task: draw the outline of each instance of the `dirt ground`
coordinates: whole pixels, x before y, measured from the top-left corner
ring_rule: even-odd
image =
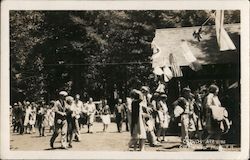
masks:
[[[116,123],[111,123],[106,133],[102,131],[102,123],[94,123],[93,129],[94,133],[87,133],[87,126],[81,129],[81,142],[72,142],[73,148],[67,149],[74,151],[129,151],[128,147],[128,143],[130,139],[130,133],[125,131],[125,123],[123,126],[123,133],[117,133]],[[34,151],[51,150],[49,143],[52,134],[46,129],[46,133],[45,137],[40,137],[37,129],[35,134],[28,134],[20,135],[16,133],[12,133],[11,129],[10,144],[10,149],[13,151]],[[148,143],[146,143],[145,150],[148,151],[161,151],[165,152],[182,151],[204,151],[204,149],[200,143],[193,144],[191,148],[180,147],[180,141],[181,143],[180,137],[176,136],[166,136],[167,142],[160,143],[160,146],[154,147],[150,147]],[[233,146],[224,145],[223,151],[240,151],[240,148],[232,147]],[[56,140],[54,145],[55,149],[52,150],[61,150],[60,147],[61,146],[60,141],[60,136],[58,136]],[[207,145],[206,151],[212,146]]]

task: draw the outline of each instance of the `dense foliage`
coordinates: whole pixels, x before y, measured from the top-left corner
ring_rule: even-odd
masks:
[[[87,98],[87,94],[97,99],[104,97],[111,97],[115,88],[122,97],[132,88],[147,84],[153,87],[156,85],[150,62],[150,58],[152,54],[151,43],[156,28],[162,28],[201,25],[210,15],[212,11],[187,11],[183,10],[175,11],[128,11],[10,11],[10,32],[11,92],[11,98],[12,102],[27,99],[36,101],[43,97],[47,100],[54,99],[60,89],[64,89],[72,94],[79,93]],[[237,23],[240,19],[240,15],[239,11],[225,11],[225,23]],[[210,19],[207,24],[214,25],[214,20]]]

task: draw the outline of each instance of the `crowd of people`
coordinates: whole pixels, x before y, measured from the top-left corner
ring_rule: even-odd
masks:
[[[129,146],[134,148],[136,151],[138,147],[140,151],[144,151],[145,141],[149,142],[151,146],[156,146],[160,142],[168,141],[165,138],[166,131],[168,130],[170,121],[175,119],[180,118],[181,134],[182,146],[188,147],[192,146],[193,139],[197,139],[202,145],[206,146],[210,137],[216,141],[211,145],[216,145],[218,150],[222,151],[221,140],[220,141],[221,135],[227,133],[230,128],[230,123],[228,119],[228,113],[225,107],[222,106],[218,97],[219,87],[213,84],[209,86],[209,89],[205,88],[198,90],[193,94],[190,88],[186,87],[182,89],[182,94],[171,106],[173,109],[173,113],[169,113],[169,109],[166,102],[167,100],[167,96],[162,89],[157,90],[153,95],[149,93],[149,87],[144,86],[139,90],[132,90],[131,94],[132,102],[132,110],[131,133],[131,141],[129,142]]]
[[[13,133],[26,134],[35,134],[37,126],[40,136],[45,136],[45,129],[47,126],[52,134],[50,141],[50,147],[54,149],[54,143],[59,134],[61,135],[61,148],[66,149],[72,147],[72,140],[81,141],[80,130],[83,125],[87,125],[88,133],[93,133],[92,129],[97,115],[100,115],[103,125],[103,132],[106,132],[111,121],[111,117],[114,116],[114,121],[117,125],[117,133],[122,132],[122,124],[126,123],[126,131],[130,132],[131,138],[128,144],[130,149],[144,151],[146,141],[152,147],[159,146],[163,142],[167,142],[168,140],[166,135],[168,131],[170,122],[179,118],[180,120],[182,145],[191,147],[192,143],[191,139],[195,138],[201,140],[205,146],[206,141],[211,138],[218,140],[219,151],[221,150],[220,139],[221,135],[225,133],[229,130],[230,126],[226,109],[222,106],[218,97],[219,87],[215,85],[210,85],[208,89],[201,89],[194,92],[188,87],[182,88],[182,95],[170,106],[167,105],[167,96],[164,90],[164,85],[160,84],[156,91],[151,94],[148,86],[142,86],[139,90],[133,89],[125,100],[118,99],[113,112],[108,104],[107,100],[102,100],[100,107],[96,107],[91,96],[86,103],[80,100],[80,95],[76,93],[75,97],[69,96],[66,91],[59,92],[59,97],[57,101],[52,101],[47,106],[43,100],[39,103],[25,101],[23,102],[14,103],[11,113],[11,118],[13,129]],[[170,114],[169,107],[173,107],[173,111]]]

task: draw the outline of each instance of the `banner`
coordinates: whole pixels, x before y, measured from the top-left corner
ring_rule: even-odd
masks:
[[[159,75],[163,75],[164,74],[163,70],[159,67],[155,67],[153,71],[154,74]]]
[[[231,50],[235,50],[236,48],[234,44],[230,38],[227,32],[225,31],[224,26],[224,11],[222,10],[217,10],[216,13],[215,21],[216,31],[217,41],[221,52],[222,51]]]
[[[169,55],[169,60],[171,68],[172,74],[173,72],[173,77],[182,77],[183,75],[182,71],[181,70],[179,65],[177,64],[176,59],[172,53]]]
[[[187,43],[184,39],[181,44],[181,47],[183,51],[184,58],[188,61],[189,65],[189,66],[192,70],[197,71],[201,69],[202,68],[201,64],[197,61],[196,57],[194,56]]]
[[[165,65],[163,69],[164,75],[164,81],[167,82],[171,79],[173,78],[173,76],[172,72],[167,65],[166,66]]]

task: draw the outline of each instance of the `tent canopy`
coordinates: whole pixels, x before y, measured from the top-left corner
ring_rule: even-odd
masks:
[[[230,37],[235,45],[237,49],[232,51],[225,51],[221,52],[219,49],[216,38],[215,26],[203,26],[201,34],[202,38],[200,42],[193,37],[193,32],[198,30],[201,27],[188,27],[174,28],[160,29],[156,29],[155,36],[152,43],[159,49],[159,53],[153,54],[152,59],[153,68],[158,67],[162,67],[166,65],[170,66],[169,61],[169,54],[173,53],[176,59],[178,65],[185,66],[189,65],[188,61],[184,58],[183,53],[184,52],[181,46],[183,40],[187,42],[189,48],[195,57],[197,58],[198,62],[204,65],[207,64],[216,64],[235,63],[239,63],[240,45],[240,24],[225,24],[224,27]]]

